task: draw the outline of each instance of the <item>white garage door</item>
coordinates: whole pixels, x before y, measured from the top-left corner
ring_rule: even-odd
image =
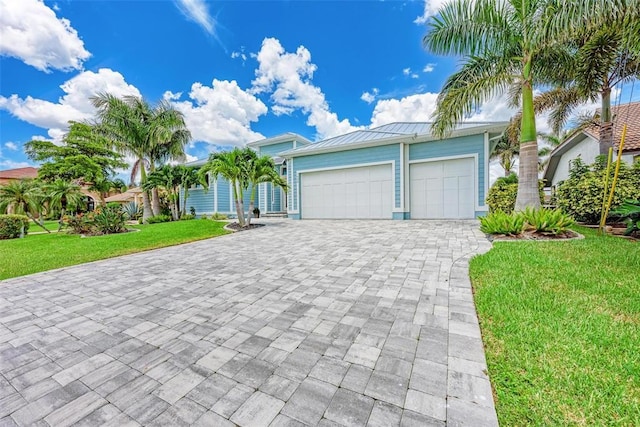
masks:
[[[475,217],[474,188],[475,162],[474,158],[465,158],[452,160],[410,164],[410,195],[411,219],[463,218],[471,218]]]
[[[392,170],[390,164],[374,166],[305,173],[301,173],[301,214],[303,218],[312,219],[392,219],[393,192],[392,187]]]

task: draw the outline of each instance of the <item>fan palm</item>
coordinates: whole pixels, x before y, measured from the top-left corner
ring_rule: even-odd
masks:
[[[59,179],[58,179],[51,183],[46,185],[45,190],[49,197],[49,201],[53,209],[59,209],[60,213],[59,226],[58,231],[60,231],[64,224],[64,217],[68,208],[77,208],[80,204],[85,196],[81,191],[81,187],[77,184]]]
[[[41,188],[38,183],[32,180],[16,180],[0,187],[0,212],[12,212],[10,213],[25,215],[46,231],[50,232],[41,222],[37,221],[34,214],[38,214],[38,218],[42,219],[42,213],[44,206],[44,195]]]
[[[190,134],[186,128],[183,115],[172,107],[168,103],[162,102],[155,107],[150,106],[144,99],[132,96],[126,96],[121,99],[108,93],[103,93],[91,98],[93,105],[98,109],[98,117],[101,123],[100,128],[104,134],[108,136],[118,150],[135,158],[131,175],[131,182],[135,182],[135,177],[140,174],[141,185],[145,184],[147,177],[147,168],[154,171],[156,162],[164,158],[178,158],[184,154],[184,146],[190,138]],[[148,192],[143,190],[143,220],[145,221],[153,214]]]
[[[520,134],[519,179],[516,209],[523,210],[527,207],[538,208],[540,204],[538,189],[538,152],[533,99],[533,87],[539,84],[563,84],[571,78],[571,72],[563,65],[571,63],[569,52],[561,42],[566,40],[574,27],[585,26],[592,28],[600,23],[607,17],[618,16],[627,3],[635,0],[582,0],[578,1],[542,0],[453,0],[445,5],[433,19],[423,41],[424,46],[435,53],[461,55],[464,59],[461,69],[448,78],[439,96],[432,129],[435,135],[443,137],[478,106],[494,96],[510,90],[513,99],[521,102],[522,116]]]

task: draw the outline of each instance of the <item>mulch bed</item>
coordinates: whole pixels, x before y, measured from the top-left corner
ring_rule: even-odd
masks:
[[[496,235],[486,235],[490,241],[554,241],[576,239],[581,239],[585,236],[571,230],[567,230],[566,232],[555,235],[546,233],[540,233],[533,231],[527,231],[518,236]]]
[[[252,224],[248,226],[241,227],[239,223],[235,222],[226,224],[224,228],[228,230],[234,231],[244,231],[261,227],[262,227],[266,224]]]

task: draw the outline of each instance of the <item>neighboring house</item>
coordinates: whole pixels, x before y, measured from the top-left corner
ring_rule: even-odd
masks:
[[[125,204],[133,202],[141,206],[142,204],[142,189],[138,187],[133,187],[122,193],[116,194],[105,198],[105,203],[116,203]]]
[[[592,127],[577,132],[568,138],[551,152],[548,164],[543,176],[547,186],[553,187],[568,178],[572,161],[579,157],[586,164],[592,164],[599,154],[599,136],[597,127]],[[622,135],[623,124],[627,123],[627,131],[621,159],[629,164],[640,159],[640,101],[611,108],[614,119],[614,155],[617,155],[617,151]]]
[[[210,215],[216,212],[235,217],[236,212],[230,183],[220,176],[217,180],[211,178],[207,180],[209,186],[206,190],[200,185],[196,185],[190,189],[187,204],[187,212],[192,206],[196,211],[197,215]],[[311,144],[310,141],[299,135],[292,133],[286,133],[278,136],[252,142],[247,145],[255,150],[260,155],[268,155],[273,158],[278,172],[284,177],[287,173],[287,166],[285,160],[278,153]],[[258,186],[255,206],[260,209],[261,214],[282,214],[286,215],[287,211],[285,192],[269,183],[263,183]],[[204,159],[186,163],[186,166],[203,166],[209,159]],[[249,207],[250,196],[247,190],[243,195],[244,207],[246,211]]]
[[[25,179],[33,179],[37,178],[38,174],[38,169],[34,167],[22,167],[24,168],[19,168],[0,171],[0,185],[6,185],[14,181]]]
[[[436,139],[429,131],[431,123],[394,123],[367,130],[360,130],[344,135],[312,143],[293,133],[250,143],[259,153],[272,155],[277,162],[280,173],[286,177],[289,189],[286,198],[270,185],[262,184],[259,188],[259,207],[263,212],[284,211],[293,219],[399,219],[472,218],[483,215],[488,209],[485,202],[489,181],[488,161],[492,146],[509,123],[462,123],[444,140]],[[217,211],[233,215],[233,205],[228,182],[221,180],[210,183],[209,193],[196,189],[191,190],[188,205],[193,205],[199,214]],[[204,160],[188,164],[195,166],[205,164]]]

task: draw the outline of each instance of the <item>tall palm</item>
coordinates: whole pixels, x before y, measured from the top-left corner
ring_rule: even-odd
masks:
[[[50,203],[52,208],[60,210],[59,226],[58,231],[60,231],[64,224],[64,217],[68,208],[78,208],[85,196],[81,191],[81,187],[77,184],[60,179],[56,179],[53,183],[46,185],[45,190],[49,196]]]
[[[432,21],[422,44],[434,53],[459,55],[465,57],[461,69],[448,78],[439,96],[432,129],[437,136],[443,137],[478,106],[493,96],[510,90],[513,99],[521,102],[522,114],[520,134],[519,177],[518,192],[515,209],[519,210],[540,206],[538,187],[538,152],[533,99],[533,87],[539,84],[562,84],[570,79],[570,72],[563,65],[570,63],[569,54],[561,42],[568,38],[574,27],[598,25],[607,17],[617,16],[629,0],[453,0],[444,6]]]
[[[136,159],[132,169],[131,182],[135,182],[135,177],[140,174],[141,185],[145,184],[147,177],[147,168],[154,171],[156,162],[164,156],[175,157],[176,147],[181,144],[181,151],[184,155],[184,146],[190,137],[184,121],[183,115],[164,101],[154,108],[141,98],[132,96],[120,98],[107,93],[103,93],[91,98],[93,105],[97,108],[101,131],[109,137],[118,151],[132,156]],[[143,192],[143,220],[146,221],[152,214],[152,208],[147,190]],[[161,150],[159,147],[167,145],[173,147]]]
[[[199,173],[203,176],[207,173],[210,173],[212,177],[216,178],[221,176],[231,184],[234,201],[239,224],[243,228],[245,225],[243,192],[248,188],[248,183],[246,173],[245,152],[239,148],[234,148],[233,150],[226,152],[213,153],[206,164],[200,169]]]
[[[32,180],[16,180],[0,187],[0,212],[9,212],[28,216],[35,223],[44,229],[45,231],[50,232],[41,222],[37,221],[34,214],[37,214],[40,219],[42,218],[43,204],[44,206],[43,194],[39,184]]]
[[[250,198],[248,214],[248,223],[250,226],[253,211],[255,206],[255,201],[258,185],[261,183],[271,183],[272,185],[287,189],[287,182],[277,173],[273,159],[269,155],[258,156],[254,151],[249,148],[245,148],[245,157],[247,160],[247,170],[249,185],[249,190]]]

